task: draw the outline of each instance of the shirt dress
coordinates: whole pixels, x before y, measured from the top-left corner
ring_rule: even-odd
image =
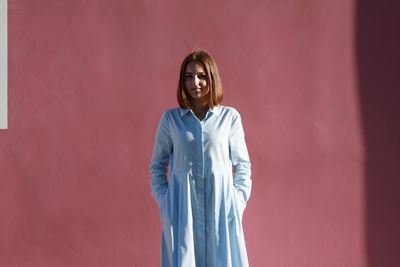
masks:
[[[251,166],[245,141],[240,115],[234,108],[219,105],[209,110],[203,120],[199,120],[190,109],[175,108],[164,112],[159,123],[156,135],[152,158],[150,164],[151,184],[151,192],[159,207],[162,227],[161,267],[244,267],[248,266],[248,261],[242,225],[242,216],[251,192]]]

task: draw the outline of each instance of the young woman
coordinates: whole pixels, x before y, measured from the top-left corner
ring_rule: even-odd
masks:
[[[248,262],[242,225],[242,216],[251,192],[251,175],[250,162],[245,142],[240,114],[233,108],[220,105],[223,95],[220,79],[215,61],[209,53],[200,50],[189,54],[183,61],[180,72],[177,94],[179,108],[167,110],[161,117],[156,135],[153,153],[150,165],[151,183],[152,194],[160,209],[162,228],[162,244],[161,267],[186,267],[228,267],[232,266],[243,267],[248,266]]]

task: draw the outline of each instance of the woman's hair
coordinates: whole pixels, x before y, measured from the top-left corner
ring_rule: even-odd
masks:
[[[223,93],[222,86],[218,71],[217,66],[213,57],[207,52],[203,50],[196,50],[188,55],[182,62],[180,72],[178,85],[177,92],[177,99],[180,107],[186,109],[191,108],[191,104],[189,100],[185,91],[185,75],[186,67],[190,62],[195,61],[200,62],[204,65],[206,73],[207,79],[207,83],[209,87],[209,91],[206,97],[209,109],[215,107],[222,101],[223,97]]]

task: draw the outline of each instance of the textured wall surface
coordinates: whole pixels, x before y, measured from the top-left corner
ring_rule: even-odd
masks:
[[[165,109],[176,106],[175,93],[181,59],[195,48],[204,48],[214,55],[219,67],[225,92],[224,104],[236,107],[241,112],[253,168],[253,192],[244,217],[245,235],[251,267],[400,267],[398,252],[400,200],[396,193],[399,187],[399,109],[394,100],[399,98],[399,84],[394,75],[399,68],[399,44],[395,26],[398,19],[386,0],[378,7],[365,1],[270,0],[244,1],[68,0],[8,0],[8,84],[8,129],[0,132],[0,266],[99,266],[159,266],[161,228],[157,206],[150,196],[148,168],[155,130],[161,114]]]

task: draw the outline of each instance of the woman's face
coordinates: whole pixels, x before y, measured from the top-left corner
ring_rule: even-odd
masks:
[[[185,90],[192,100],[199,100],[208,94],[209,90],[208,78],[206,72],[205,68],[202,62],[196,61],[192,61],[187,64],[185,72]]]

